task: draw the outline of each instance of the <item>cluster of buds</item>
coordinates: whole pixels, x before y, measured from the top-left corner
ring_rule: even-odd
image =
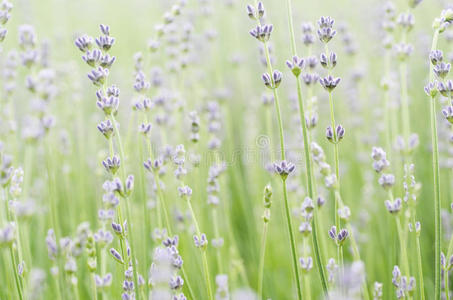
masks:
[[[191,130],[190,140],[194,143],[198,142],[198,141],[200,138],[199,131],[200,127],[200,120],[197,112],[195,111],[193,111],[189,113],[190,123],[190,132]]]
[[[274,70],[271,76],[269,73],[265,73],[262,75],[262,79],[264,83],[264,85],[270,89],[277,89],[280,84],[282,80],[282,74],[280,71],[276,70]]]
[[[301,73],[305,65],[305,61],[304,58],[300,58],[297,56],[293,56],[293,57],[292,61],[288,60],[287,59],[286,64],[293,74],[294,76],[298,77]]]
[[[386,200],[384,203],[389,213],[394,214],[396,214],[401,210],[402,206],[402,202],[401,198],[396,198],[394,201]]]
[[[277,174],[280,175],[283,180],[286,180],[289,174],[290,174],[295,171],[295,166],[293,163],[282,160],[284,161],[276,162],[274,164],[274,169]]]
[[[182,267],[183,261],[177,248],[178,244],[178,236],[174,236],[173,238],[168,237],[162,241],[163,246],[157,247],[154,252],[153,260],[149,272],[148,286],[152,288],[152,297],[156,299],[164,298],[162,299],[175,299],[179,300],[186,299],[183,293],[179,291],[183,288],[184,280],[177,274]],[[175,294],[179,292],[179,295]]]
[[[415,289],[416,282],[414,277],[407,278],[406,276],[402,276],[401,272],[398,266],[394,266],[394,268],[392,272],[392,282],[393,284],[396,288],[396,295],[397,299],[400,299],[405,298],[408,296],[412,297],[413,293],[414,293]]]
[[[312,199],[308,197],[306,197],[303,202],[302,204],[301,211],[301,215],[303,220],[300,225],[299,227],[299,231],[304,237],[308,237],[311,234],[312,230],[311,222],[313,217],[314,204]]]
[[[335,131],[333,131],[331,126],[328,126],[326,129],[326,137],[328,141],[334,144],[338,144],[343,138],[345,133],[345,130],[343,126],[339,124],[339,125],[336,126]]]
[[[317,33],[319,38],[322,43],[326,44],[336,35],[336,31],[333,29],[334,19],[328,16],[324,17],[323,15],[318,22],[318,29]]]
[[[264,17],[265,11],[264,6],[262,2],[259,2],[256,8],[255,7],[251,5],[247,5],[247,8],[246,6],[247,13],[250,19],[255,20],[259,20]]]
[[[321,85],[324,89],[330,93],[337,87],[341,80],[342,79],[338,77],[336,78],[330,75],[327,76],[319,79],[319,81]]]
[[[271,24],[267,24],[265,25],[258,25],[250,31],[250,35],[254,37],[259,41],[263,43],[265,43],[269,41],[271,34],[273,30],[273,25]]]
[[[207,238],[205,233],[201,233],[201,235],[200,236],[196,235],[193,236],[194,243],[196,247],[201,249],[204,250],[207,248],[208,242]]]
[[[383,40],[383,44],[386,49],[390,49],[392,47],[393,41],[393,37],[392,35],[396,26],[396,20],[395,7],[393,3],[388,1],[384,8],[384,12],[383,19],[381,23],[381,26],[385,32],[386,35]]]
[[[432,25],[434,29],[439,31],[439,33],[443,33],[453,22],[453,9],[449,8],[442,11],[440,17],[439,17],[434,20],[433,25]]]
[[[315,37],[313,33],[315,28],[314,27],[312,23],[303,23],[302,26],[302,40],[304,44],[304,45],[309,46],[313,44],[315,39]]]
[[[308,273],[313,267],[313,260],[311,256],[307,256],[309,257],[301,257],[299,260],[301,267],[301,268],[304,273]]]
[[[371,156],[373,160],[373,166],[374,170],[378,173],[380,173],[387,168],[390,164],[388,160],[386,158],[386,152],[380,147],[373,147],[372,150]]]
[[[10,12],[14,6],[9,2],[5,0],[0,4],[0,42],[3,42],[5,38],[7,33],[7,29],[3,26],[9,21],[10,17],[11,17]]]
[[[338,188],[338,184],[336,176],[333,172],[332,174],[331,166],[326,162],[326,159],[325,154],[322,148],[317,143],[313,142],[312,141],[310,148],[314,162],[319,167],[321,175],[324,177],[324,181],[327,188],[332,189],[336,189]]]
[[[78,49],[85,54],[81,57],[87,64],[93,68],[88,75],[88,77],[95,86],[102,86],[105,82],[109,74],[109,69],[115,61],[115,57],[109,55],[108,53],[116,39],[110,36],[110,30],[109,26],[101,24],[100,28],[102,35],[95,39],[96,46],[98,47],[93,49],[94,45],[93,38],[89,36],[84,35],[76,39],[75,44]]]
[[[339,246],[340,246],[345,242],[349,235],[349,233],[347,229],[342,229],[337,232],[337,230],[336,226],[332,226],[328,233],[329,233],[329,237]]]
[[[264,205],[263,221],[266,223],[269,222],[270,218],[270,210],[272,203],[272,188],[270,184],[269,184],[265,186],[264,191],[263,199]]]
[[[390,164],[386,157],[386,152],[382,148],[378,147],[373,147],[372,150],[371,156],[373,160],[373,167],[375,171],[381,175],[378,181],[380,185],[386,189],[390,189],[395,183],[395,178],[393,174],[382,173]],[[397,209],[399,211],[401,204],[398,209],[397,203],[389,202],[391,201],[386,201],[386,206],[391,213],[396,212],[393,210]],[[396,207],[393,206],[396,205]]]

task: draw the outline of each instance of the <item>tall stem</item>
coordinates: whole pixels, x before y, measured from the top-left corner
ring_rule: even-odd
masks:
[[[133,239],[133,232],[132,219],[129,204],[130,199],[126,195],[125,200],[126,214],[128,225],[129,230],[128,234],[130,241],[131,257],[133,269],[134,284],[136,289],[136,295],[138,300],[140,299],[140,294],[138,291],[139,287],[138,282],[138,274],[136,258],[135,253],[135,249]],[[115,132],[117,138],[121,161],[124,167],[120,167],[121,171],[123,183],[126,178],[125,167],[125,158],[124,151],[120,134],[118,128],[116,120],[113,114],[110,114]]]
[[[435,98],[431,97],[430,113],[431,125],[432,147],[432,159],[433,177],[434,191],[433,189],[434,197],[435,240],[435,300],[441,300],[441,272],[440,263],[441,241],[441,235],[440,212],[441,208],[440,197],[440,187],[439,176],[440,178],[439,165],[438,140],[437,131],[436,106],[436,102]],[[433,37],[431,50],[436,50],[439,32],[437,28],[436,29]],[[429,78],[431,83],[434,79],[434,75],[433,66],[430,64]]]
[[[313,183],[314,179],[312,171],[312,163],[309,148],[308,128],[305,119],[305,111],[304,102],[302,98],[301,85],[298,75],[296,78],[298,101],[300,122],[301,122],[302,132],[304,144],[306,171],[306,185],[308,190],[308,194],[311,199],[314,199],[314,194]],[[322,255],[320,251],[319,242],[317,238],[317,214],[314,212],[312,230],[313,246],[316,262],[321,279],[321,282],[324,294],[328,294],[327,282],[322,263]],[[292,15],[292,9],[291,0],[287,0],[287,10],[291,41],[291,47],[293,56],[297,55],[296,45]]]
[[[300,284],[299,272],[298,268],[296,252],[296,247],[293,229],[292,226],[291,214],[290,211],[288,198],[287,193],[286,180],[282,180],[283,184],[283,190],[285,206],[285,211],[288,227],[290,238],[291,249],[293,266],[293,270],[295,274],[298,297],[299,300],[303,299],[302,298],[302,292]]]
[[[446,300],[450,300],[449,291],[449,272],[448,270],[444,270],[444,289]]]
[[[208,263],[207,259],[206,250],[202,248],[202,261],[206,287],[208,296],[210,300],[214,300],[213,296],[210,281],[210,276]],[[196,230],[198,237],[201,237],[201,233],[199,225],[195,214],[192,206],[190,198],[188,198],[187,201],[188,205],[192,218],[193,221],[195,225]]]
[[[12,245],[9,247],[10,253],[11,261],[13,265],[13,269],[14,273],[16,286],[19,297],[20,300],[24,299],[23,298],[23,294],[20,277],[19,276],[17,268],[18,265],[14,254],[13,246]]]
[[[297,259],[296,243],[294,238],[292,220],[289,208],[288,198],[286,185],[286,181],[282,177],[282,182],[284,198],[285,202],[285,214],[286,212],[287,225],[290,237],[291,251],[293,266],[293,271],[295,275],[296,284],[298,295],[298,299],[302,300],[302,297]],[[280,142],[281,160],[285,160],[285,147],[283,127],[278,94],[277,88],[273,88],[274,101],[278,124],[279,130]],[[268,71],[272,79],[272,85],[275,87],[272,75],[273,71],[268,46],[266,42],[263,42],[264,49]],[[257,21],[258,25],[262,25],[259,19]],[[257,5],[257,0],[255,0],[255,5]]]
[[[264,273],[265,252],[266,248],[266,244],[268,227],[268,222],[264,222],[263,227],[262,238],[261,242],[260,257],[259,266],[258,273],[259,271],[258,278],[258,289],[257,287],[258,293],[258,299],[261,300],[263,299],[262,294],[263,277]]]

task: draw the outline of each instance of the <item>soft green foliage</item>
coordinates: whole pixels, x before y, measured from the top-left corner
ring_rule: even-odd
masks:
[[[161,300],[150,296],[157,288],[169,289],[167,285],[147,284],[155,249],[162,246],[159,229],[179,237],[178,250],[184,263],[177,274],[185,280],[181,291],[189,299],[287,299],[324,299],[327,289],[332,299],[373,299],[376,282],[384,284],[382,299],[396,299],[396,289],[392,282],[392,272],[397,264],[403,276],[415,277],[415,289],[403,299],[439,299],[449,278],[441,277],[440,251],[446,255],[446,267],[453,253],[453,219],[450,206],[453,200],[453,128],[440,112],[452,99],[438,94],[431,98],[423,92],[423,86],[437,78],[429,61],[429,50],[443,50],[445,64],[453,61],[453,28],[433,27],[448,1],[424,1],[414,8],[408,7],[418,1],[395,1],[395,20],[401,12],[414,14],[415,23],[409,31],[398,25],[387,34],[381,25],[385,18],[384,1],[372,0],[316,1],[264,0],[265,14],[262,20],[249,20],[246,5],[257,6],[257,1],[223,0],[188,0],[178,13],[174,5],[180,0],[96,0],[12,0],[11,20],[0,27],[9,29],[5,39],[0,44],[0,73],[16,69],[16,76],[0,75],[0,153],[1,180],[0,213],[0,299],[121,299],[126,261],[137,266],[130,280],[137,284],[141,274],[146,282],[138,291],[136,298]],[[83,62],[74,41],[83,34],[99,37],[99,24],[108,24],[115,42],[108,54],[117,57],[105,82],[95,87],[85,75],[93,68]],[[124,185],[129,173],[136,179],[130,194],[123,190],[114,220],[121,225],[127,219],[127,234],[114,234],[110,222],[100,223],[97,211],[103,207],[103,183],[118,176]],[[326,91],[318,82],[310,87],[304,84],[303,75],[312,71],[309,67],[288,69],[286,59],[328,56],[334,50],[339,60],[327,71],[318,64],[314,73],[342,78],[336,89]],[[22,24],[30,24],[36,32],[39,61],[29,68],[21,62],[25,51],[18,40]],[[105,90],[114,83],[121,91],[118,112],[105,114],[96,107],[96,90]],[[382,174],[373,169],[372,147],[383,147],[390,163],[382,173],[395,175],[395,184],[385,189],[378,183]],[[319,16],[334,17],[335,36],[327,45],[320,42],[316,33]],[[260,42],[247,32],[256,26],[273,23],[270,41]],[[116,122],[112,139],[106,139],[95,126],[106,119]],[[184,164],[174,163],[174,154],[164,160],[166,148],[183,144]],[[302,41],[301,23],[313,23],[314,44],[308,47]],[[276,175],[271,164],[281,159],[295,164],[295,171]],[[115,154],[121,159],[120,167],[109,175],[101,162]],[[415,132],[420,144],[413,149],[398,151],[398,136],[407,142]],[[267,89],[259,77],[278,69],[284,74],[281,83],[272,79]],[[133,88],[139,68],[151,86],[141,93]],[[104,288],[95,285],[95,275],[113,274],[112,285]],[[113,243],[104,245],[96,240],[99,228],[113,233]],[[147,96],[154,105],[148,112],[141,111],[133,105]],[[401,211],[390,213],[384,204],[387,199],[394,203],[403,198]],[[408,57],[394,49],[401,42],[412,44],[414,49]],[[147,170],[142,163],[162,158],[164,168]],[[55,237],[60,253],[54,260],[46,245]],[[50,115],[55,118],[55,124],[33,137]],[[301,116],[312,116],[317,113],[317,124],[300,124]],[[149,136],[140,133],[138,127],[149,122],[152,126]],[[56,89],[47,100],[39,84]],[[326,156],[319,160],[312,142],[320,145]],[[175,170],[182,165],[189,174],[176,179]],[[331,283],[331,257],[338,266]],[[55,72],[49,85],[43,69]],[[346,129],[344,137],[334,130],[339,123]],[[150,40],[159,40],[159,47],[150,52]],[[158,25],[171,16],[168,22],[161,36]],[[31,89],[27,77],[35,78],[37,89]],[[11,67],[11,52],[15,51],[17,67]],[[350,234],[343,240],[337,237],[343,228]],[[326,137],[327,126],[334,128],[330,142]],[[359,283],[340,284],[339,276]],[[394,37],[389,48],[384,47],[385,37]],[[110,249],[114,247],[122,259],[114,259]],[[335,225],[335,242],[327,232]],[[450,10],[435,25],[452,17]],[[221,169],[217,177],[212,175],[215,165]],[[64,247],[67,236],[73,240],[70,246]],[[207,235],[208,245],[202,243],[202,233]],[[263,104],[262,95],[274,100]],[[186,40],[184,35],[189,25],[192,29]],[[7,92],[10,83],[16,83],[11,93]],[[409,231],[418,222],[422,229]],[[451,71],[443,82],[453,79]],[[318,206],[319,195],[326,203]],[[5,234],[13,223],[12,235]],[[330,164],[330,170],[322,169],[323,164]],[[163,95],[165,104],[161,105],[158,98]],[[337,175],[331,187],[328,180]],[[248,290],[253,296],[240,296]],[[162,79],[161,86],[152,80]]]

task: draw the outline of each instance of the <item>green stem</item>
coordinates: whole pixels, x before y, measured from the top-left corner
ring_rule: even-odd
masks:
[[[307,300],[311,299],[311,289],[310,274],[308,270],[307,269],[306,275],[305,273],[304,280],[305,288],[303,289],[304,293],[304,299],[308,299]],[[303,240],[303,252],[306,259],[309,255],[309,237],[305,237]]]
[[[409,144],[410,126],[409,104],[408,102],[407,79],[407,66],[406,62],[402,62],[400,65],[400,74],[401,90],[402,112],[403,131],[404,137],[406,143],[406,147],[409,147],[408,142]]]
[[[435,240],[435,300],[441,300],[441,273],[440,262],[441,240],[441,229],[440,216],[441,204],[440,202],[439,161],[437,129],[436,110],[436,100],[431,96],[430,114],[431,122],[432,150],[432,162],[434,191],[433,189],[434,197]],[[431,50],[435,50],[437,46],[439,31],[436,29],[433,37]],[[429,75],[430,82],[434,81],[434,74],[433,67],[431,64]]]
[[[305,121],[305,115],[304,102],[302,98],[300,79],[296,78],[297,82],[297,86],[298,100],[300,120],[302,126],[302,130],[304,145],[305,156],[306,170],[306,184],[308,188],[308,194],[311,199],[314,200],[314,190],[313,185],[314,177],[312,171],[312,165],[311,156],[309,148],[309,141],[307,125]],[[316,262],[321,279],[324,294],[328,294],[327,282],[322,262],[323,261],[322,256],[316,234],[312,235],[313,239],[313,245],[315,256]],[[318,223],[317,214],[313,214],[313,231],[316,231],[316,227],[318,227],[314,225]]]
[[[409,275],[409,270],[407,256],[407,252],[405,244],[405,240],[403,234],[402,228],[399,216],[397,214],[395,217],[400,246],[401,255],[401,259],[400,261],[402,266],[402,270],[403,274],[408,275]]]
[[[419,281],[419,295],[421,300],[425,300],[424,287],[424,281],[422,263],[422,257],[421,250],[419,233],[415,232],[415,216],[413,213],[412,218],[413,230],[415,233],[416,250],[417,258],[417,265]]]
[[[446,300],[450,300],[449,291],[449,272],[448,270],[444,270],[444,288]]]
[[[260,256],[258,272],[258,289],[257,287],[258,293],[258,299],[261,300],[263,299],[262,292],[263,281],[264,269],[265,255],[268,226],[268,222],[264,222],[261,243]]]
[[[126,209],[126,214],[128,225],[128,234],[130,241],[131,258],[132,262],[133,270],[134,284],[137,291],[139,287],[138,282],[138,274],[136,258],[135,253],[135,249],[133,241],[133,230],[132,219],[129,204],[130,200],[128,196],[125,196],[125,201],[124,201]],[[122,144],[120,132],[119,132],[116,120],[113,114],[110,114],[115,132],[117,138],[121,161],[124,167],[120,167],[121,171],[123,183],[126,178],[125,169],[125,158],[123,146]],[[137,292],[136,295],[138,300],[140,300],[140,293]]]
[[[293,264],[293,271],[295,275],[296,284],[298,295],[298,299],[301,300],[302,296],[300,283],[299,272],[297,262],[297,254],[294,236],[292,227],[292,223],[288,200],[287,190],[286,185],[286,180],[282,180],[284,198],[285,202],[285,209],[288,229],[290,236],[291,251]],[[283,127],[278,94],[277,89],[273,88],[274,99],[275,109],[276,111],[280,138],[280,142],[281,160],[285,160],[285,147]],[[266,60],[269,73],[272,79],[272,83],[274,87],[274,84],[272,74],[273,72],[268,46],[266,42],[263,42]],[[257,20],[259,26],[261,21]],[[258,2],[255,0],[255,5]]]
[[[205,282],[208,296],[210,300],[214,300],[213,296],[210,281],[210,276],[208,263],[207,259],[206,250],[202,248],[202,257],[203,269],[205,277]],[[195,225],[196,231],[198,237],[201,238],[201,233],[199,225],[195,214],[191,203],[190,198],[188,198],[187,201],[190,213],[191,213],[192,218]]]
[[[92,272],[91,277],[93,292],[93,299],[96,300],[97,300],[98,296],[97,293],[98,295],[95,279],[95,274],[93,273]]]
[[[220,238],[217,213],[217,209],[218,208],[214,207],[212,209],[213,218],[213,222],[215,239],[219,239]],[[216,249],[216,256],[218,271],[221,274],[223,274],[223,267],[221,257],[221,249],[219,245]]]
[[[287,193],[286,180],[282,180],[283,186],[283,190],[285,206],[285,213],[287,221],[288,228],[290,239],[291,250],[293,266],[293,271],[295,276],[296,282],[297,291],[298,295],[298,299],[301,300],[302,298],[302,292],[300,284],[299,271],[297,261],[297,255],[295,239],[293,229],[290,210],[289,205],[288,197]]]
[[[12,244],[9,248],[10,252],[11,261],[13,265],[14,274],[15,278],[15,282],[19,298],[21,300],[23,299],[23,293],[20,279],[17,268],[17,262],[14,253],[13,247]]]

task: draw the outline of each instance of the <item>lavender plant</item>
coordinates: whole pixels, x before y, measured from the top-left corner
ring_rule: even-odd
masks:
[[[43,0],[38,3],[2,0],[0,4],[0,149],[0,299],[152,299],[173,300],[216,299],[450,299],[453,256],[452,180],[453,88],[451,68],[453,61],[453,15],[450,3],[413,0],[401,2],[355,1],[352,9],[335,2],[253,1],[249,5],[233,0],[128,1],[127,5],[102,1],[59,2]],[[83,34],[99,22],[108,22],[95,37]],[[255,72],[264,69],[261,79]]]

